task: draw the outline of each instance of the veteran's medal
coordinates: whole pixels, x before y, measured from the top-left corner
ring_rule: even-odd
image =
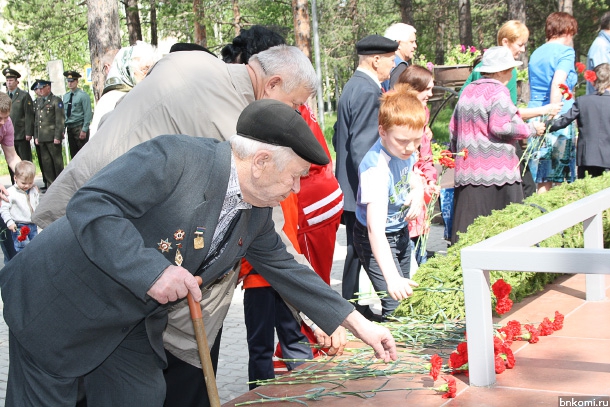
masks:
[[[205,231],[205,228],[201,227],[197,227],[196,231],[194,232],[196,236],[194,240],[194,249],[203,249],[204,247],[204,240],[203,235]]]

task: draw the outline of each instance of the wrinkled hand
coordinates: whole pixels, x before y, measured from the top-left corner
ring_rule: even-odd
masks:
[[[407,298],[413,294],[413,291],[411,287],[417,287],[418,283],[410,279],[402,277],[397,275],[397,276],[387,280],[387,290],[389,295],[395,300],[400,301]]]
[[[87,133],[83,131],[81,131],[79,135],[79,139],[81,140],[85,140],[86,139],[86,135]]]
[[[328,348],[327,355],[335,355],[339,356],[343,354],[344,349],[347,343],[346,333],[345,328],[339,326],[333,333],[330,337],[323,331],[318,326],[313,332],[315,337],[319,345],[324,348]]]
[[[388,329],[369,321],[357,311],[353,311],[346,318],[341,325],[350,330],[356,337],[360,339],[368,345],[374,350],[376,358],[383,359],[386,363],[397,359],[396,346],[394,339]]]
[[[61,144],[62,140],[54,139],[54,144],[56,145]]]
[[[545,132],[546,127],[544,123],[540,122],[536,122],[535,121],[534,126],[536,130],[536,134],[539,136],[543,135]]]
[[[202,296],[201,290],[194,276],[187,270],[181,267],[171,265],[163,271],[161,275],[146,293],[152,298],[161,304],[172,302],[185,297],[190,292],[194,300],[198,302],[201,300]]]
[[[547,107],[546,114],[552,117],[556,116],[561,110],[563,106],[563,102],[560,102],[556,103],[551,103],[547,105]]]

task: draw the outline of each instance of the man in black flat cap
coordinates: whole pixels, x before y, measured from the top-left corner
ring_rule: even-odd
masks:
[[[66,130],[71,158],[73,158],[89,139],[89,126],[93,116],[91,108],[91,100],[89,94],[78,88],[79,80],[82,76],[76,71],[65,71],[63,74],[67,79],[69,91],[63,97]]]
[[[16,70],[9,68],[5,68],[2,72],[6,79],[7,92],[12,101],[10,117],[14,127],[15,137],[14,147],[19,157],[23,160],[32,161],[31,144],[30,140],[32,139],[34,128],[34,115],[33,102],[28,92],[20,89],[18,86],[21,75]],[[10,170],[11,182],[14,183],[13,174]]]
[[[361,160],[378,138],[378,121],[379,99],[381,95],[381,83],[389,78],[391,70],[395,65],[394,59],[398,43],[385,37],[377,35],[369,35],[358,42],[355,47],[359,57],[358,68],[350,80],[346,83],[338,103],[337,118],[334,129],[333,143],[336,153],[336,175],[344,195],[344,210],[341,222],[346,225],[347,251],[343,273],[342,294],[345,299],[350,300],[358,290],[359,273],[361,265],[353,245],[353,228],[355,223],[356,197],[358,186],[358,168]],[[358,309],[369,318],[373,317],[368,306]]]
[[[236,125],[237,134],[224,143],[208,138],[177,135],[160,136],[135,147],[98,172],[71,199],[65,216],[54,222],[0,272],[0,282],[5,319],[9,329],[10,367],[6,398],[7,406],[44,406],[75,405],[78,377],[84,377],[87,400],[101,406],[163,406],[165,391],[162,369],[166,363],[161,334],[167,322],[167,305],[191,293],[197,302],[203,296],[193,275],[201,275],[204,286],[219,278],[244,256],[279,293],[314,320],[329,335],[341,324],[374,348],[376,355],[387,361],[396,359],[395,343],[389,331],[366,320],[312,271],[294,260],[275,231],[271,215],[273,208],[290,193],[299,191],[300,177],[308,172],[311,163],[323,165],[329,162],[326,154],[300,115],[281,101],[259,100],[246,107]]]

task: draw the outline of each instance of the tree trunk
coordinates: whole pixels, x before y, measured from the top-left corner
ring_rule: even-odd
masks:
[[[142,41],[142,34],[139,13],[138,5],[137,0],[128,0],[124,1],[129,40],[130,45],[134,45],[138,40]]]
[[[88,16],[88,33],[92,74],[93,91],[96,103],[101,96],[104,85],[103,63],[102,58],[106,52],[112,49],[119,49],[121,46],[121,42],[119,26],[118,3],[116,0],[87,0]]]
[[[240,22],[241,24],[241,17],[240,10],[238,2],[238,0],[232,0],[233,5],[232,10],[233,8],[233,24],[235,33],[235,37],[239,36],[241,29]]]
[[[156,2],[156,0],[150,0],[150,23],[151,39],[151,43],[154,47],[158,45],[157,26]]]
[[[472,25],[470,4],[470,0],[458,0],[459,31],[460,43],[468,46],[473,44]]]
[[[310,19],[308,11],[308,0],[292,0],[292,4],[295,36],[295,44],[311,61],[311,32]]]
[[[508,16],[508,20],[518,20],[525,24],[526,23],[525,0],[507,0]]]
[[[401,21],[406,24],[413,25],[414,25],[413,13],[412,4],[412,0],[399,0],[399,7],[401,15]]]
[[[558,0],[558,5],[559,11],[565,12],[571,15],[573,15],[573,1],[571,0]]]
[[[359,18],[358,13],[358,0],[350,0],[348,6],[349,19],[353,22],[352,30],[352,34],[353,40],[352,44],[356,44],[360,40],[358,19]],[[353,52],[353,57],[354,65],[353,70],[357,69],[359,59],[354,46],[352,46]]]
[[[436,30],[435,54],[434,65],[444,65],[444,41],[445,23],[446,5],[444,1],[440,1],[438,5],[438,10],[436,22]]]
[[[194,26],[194,42],[204,47],[207,47],[207,39],[205,23],[205,14],[204,5],[202,4],[202,0],[193,0]]]

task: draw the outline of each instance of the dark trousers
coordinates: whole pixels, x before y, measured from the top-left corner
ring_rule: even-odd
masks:
[[[15,140],[14,145],[17,155],[23,160],[32,161],[32,157],[31,146],[30,141],[28,141],[24,140]],[[11,180],[11,184],[14,184],[14,172],[8,167]]]
[[[85,139],[80,140],[80,133],[82,129],[82,124],[77,125],[72,125],[66,128],[71,158],[73,158],[84,145],[88,142],[90,133],[91,132],[87,131]]]
[[[592,177],[597,177],[602,175],[607,169],[607,168],[595,166],[581,166],[583,165],[577,167],[577,178],[580,179],[586,178],[585,177],[587,173]]]
[[[292,313],[279,294],[271,287],[247,288],[244,293],[244,311],[249,355],[248,372],[250,381],[271,379],[275,377],[273,362],[273,355],[275,347],[274,330],[277,334],[284,359],[312,359],[313,355],[307,337],[301,332],[301,328]],[[286,362],[287,368],[291,370],[305,362]],[[253,383],[249,383],[250,390],[258,386]]]
[[[378,263],[373,254],[366,226],[356,222],[354,229],[354,245],[364,268],[368,275],[376,291],[388,291],[387,284]],[[386,237],[388,241],[393,257],[394,262],[399,273],[403,277],[410,278],[411,243],[409,235],[408,228],[404,227],[401,231],[393,233],[386,233]],[[391,315],[400,303],[388,295],[381,299],[382,311],[382,316],[387,317]]]
[[[83,378],[88,407],[129,406],[162,407],[165,393],[165,386],[159,358],[152,350],[143,321],[130,333],[110,356],[99,366]],[[42,370],[9,331],[9,372],[5,406],[10,407],[38,407],[75,406],[77,401],[78,378],[57,376]]]
[[[347,251],[343,270],[342,291],[342,295],[344,299],[349,300],[356,298],[355,293],[358,292],[359,276],[361,265],[360,261],[354,247],[354,243],[353,232],[356,221],[356,217],[355,212],[344,211],[342,217],[342,223],[345,224],[346,230],[346,235]]]
[[[209,407],[210,405],[202,369],[201,369],[179,359],[166,350],[166,354],[168,366],[163,372],[165,380],[166,390],[166,398],[164,403],[164,407]],[[219,352],[222,330],[221,328],[210,350],[210,354],[214,371],[216,373],[218,364]]]
[[[40,158],[41,169],[48,184],[52,184],[64,168],[62,150],[62,143],[56,144],[53,142],[40,142],[41,155]]]
[[[4,257],[4,265],[9,261],[16,255],[16,251],[14,245],[11,233],[3,219],[0,216],[0,238],[1,246]]]

